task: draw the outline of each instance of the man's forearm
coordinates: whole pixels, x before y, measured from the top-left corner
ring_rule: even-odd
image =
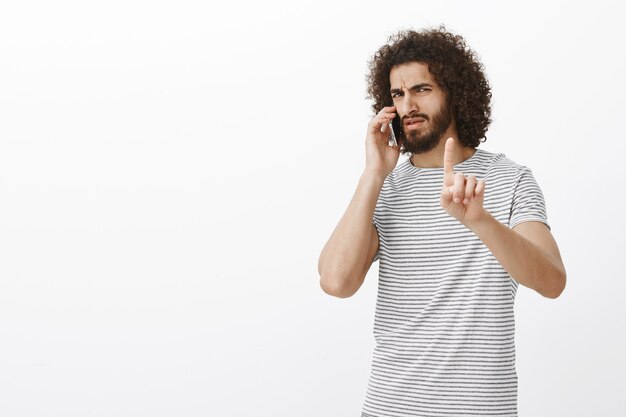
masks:
[[[549,298],[557,298],[564,287],[565,279],[565,272],[559,262],[539,247],[518,233],[501,223],[485,210],[482,218],[471,224],[466,224],[481,240],[489,249],[507,272],[519,283],[538,292],[542,295]]]
[[[339,294],[352,293],[354,285],[365,265],[370,242],[371,226],[373,215],[380,191],[385,178],[365,172],[361,176],[355,193],[346,211],[323,249],[318,262],[318,269],[321,279],[321,285],[328,292]]]

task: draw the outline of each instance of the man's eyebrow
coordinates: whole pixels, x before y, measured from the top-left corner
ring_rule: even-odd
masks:
[[[410,89],[414,90],[417,89],[424,87],[431,87],[433,86],[427,83],[418,83],[420,84],[413,85]],[[396,93],[400,93],[403,91],[400,89],[391,89],[390,92],[392,94]]]

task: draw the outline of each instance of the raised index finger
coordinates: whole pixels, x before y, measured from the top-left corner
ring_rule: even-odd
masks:
[[[454,162],[454,139],[451,137],[447,139],[444,150],[444,183],[447,185],[453,185],[454,181],[453,160]]]

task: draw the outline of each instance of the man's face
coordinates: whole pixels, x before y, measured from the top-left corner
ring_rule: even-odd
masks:
[[[451,110],[447,102],[445,92],[440,88],[432,77],[425,63],[413,62],[393,67],[390,72],[391,96],[399,118],[401,122],[404,135],[403,147],[405,152],[416,154],[428,152],[437,146],[442,136],[450,125],[452,118]]]

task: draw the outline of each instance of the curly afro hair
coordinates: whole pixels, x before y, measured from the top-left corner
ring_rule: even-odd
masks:
[[[373,99],[372,109],[376,115],[383,107],[393,105],[390,90],[389,72],[395,66],[412,62],[418,62],[427,64],[430,72],[435,80],[444,91],[454,116],[460,141],[467,147],[477,147],[480,142],[486,141],[486,132],[491,120],[491,89],[484,73],[484,68],[473,51],[467,47],[463,38],[447,31],[443,24],[436,28],[423,30],[419,32],[411,30],[402,30],[388,38],[388,43],[380,48],[368,63],[370,71],[366,78],[368,85],[368,98]]]

